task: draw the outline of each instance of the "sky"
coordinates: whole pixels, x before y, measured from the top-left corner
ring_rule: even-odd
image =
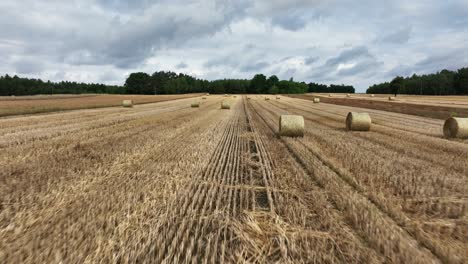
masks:
[[[95,82],[122,85],[131,72],[175,71],[210,80],[226,78],[252,78],[255,74],[276,75],[281,79],[293,78],[297,81],[354,85],[362,93],[372,84],[390,80],[397,75],[434,73],[443,69],[454,70],[468,66],[468,0],[383,0],[379,1],[371,0],[220,0],[67,0],[1,0],[0,5],[0,75],[8,74],[54,81]]]

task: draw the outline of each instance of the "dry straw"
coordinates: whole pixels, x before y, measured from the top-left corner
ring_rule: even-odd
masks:
[[[387,100],[391,101],[395,101],[396,99],[396,98],[391,96],[387,98],[389,99]]]
[[[204,95],[202,98],[203,100],[207,99]]]
[[[279,135],[281,136],[296,137],[302,137],[304,134],[304,127],[305,125],[303,116],[295,115],[281,115],[279,119]]]
[[[280,98],[280,96],[276,96],[276,99],[279,100]]]
[[[346,127],[348,130],[357,131],[369,131],[372,123],[370,115],[366,113],[349,112],[346,119]]]
[[[374,97],[376,95],[372,94],[371,93],[370,97]]]
[[[445,137],[450,138],[455,138],[464,139],[468,138],[468,118],[463,118],[451,117],[446,120],[443,127],[443,132]]]
[[[230,109],[230,104],[228,102],[224,101],[221,103],[221,109]]]
[[[313,99],[313,103],[320,103],[320,98],[316,97],[314,98]]]
[[[198,108],[200,106],[200,102],[193,102],[191,105],[192,108]]]
[[[131,100],[123,100],[122,105],[124,107],[133,107],[133,101]]]
[[[232,97],[236,98],[238,96],[235,95]]]
[[[348,97],[351,97],[351,95],[349,94],[345,95]]]
[[[269,97],[265,97],[265,101],[270,100],[270,98]]]
[[[329,94],[329,97],[332,97],[332,94]]]

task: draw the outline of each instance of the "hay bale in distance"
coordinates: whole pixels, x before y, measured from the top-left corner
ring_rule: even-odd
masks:
[[[443,132],[445,137],[448,138],[452,138],[467,139],[468,137],[468,118],[464,118],[452,117],[446,120],[443,127]]]
[[[122,106],[125,107],[133,107],[133,101],[131,100],[123,100],[122,102]]]
[[[192,108],[198,108],[200,106],[200,102],[193,102],[191,105]]]
[[[295,137],[303,137],[304,133],[304,127],[305,125],[303,116],[297,115],[281,115],[279,119],[279,132],[278,132],[280,136]]]
[[[270,100],[270,98],[269,97],[265,97],[265,101]]]
[[[316,97],[314,98],[313,99],[313,103],[320,103],[320,98]]]
[[[369,131],[372,123],[370,115],[366,113],[349,112],[346,119],[346,126],[347,130],[356,131]]]
[[[276,96],[276,99],[279,100],[280,98],[280,96]]]
[[[374,97],[376,95],[372,94],[371,93],[370,97]]]
[[[396,99],[396,98],[391,96],[387,98],[389,99],[387,100],[391,101],[395,101]]]
[[[232,97],[236,98],[238,96],[235,95]]]
[[[329,97],[332,97],[332,94],[329,94]]]
[[[206,96],[203,96],[202,99],[205,100],[207,99]]]
[[[230,104],[228,102],[224,101],[221,103],[221,109],[230,109]]]
[[[345,95],[348,97],[351,97],[351,95],[349,94]]]

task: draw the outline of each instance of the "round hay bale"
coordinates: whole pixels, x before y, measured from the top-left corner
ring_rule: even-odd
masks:
[[[320,103],[320,98],[316,97],[314,98],[313,99],[313,103]]]
[[[221,109],[230,109],[230,104],[227,102],[223,101],[221,104]]]
[[[247,97],[247,100],[251,100],[251,97]]]
[[[200,102],[193,102],[191,105],[192,108],[198,108],[200,106]]]
[[[297,115],[281,115],[279,119],[279,132],[278,132],[280,136],[295,137],[303,137],[304,133],[304,127],[305,125],[303,116]]]
[[[371,93],[370,97],[374,97],[376,95],[372,94]]]
[[[232,97],[236,98],[238,96],[235,95]]]
[[[211,93],[206,93],[206,96],[209,96],[210,94]]]
[[[351,97],[351,95],[349,94],[345,95],[348,97]]]
[[[281,98],[278,96],[276,96],[276,99],[279,100]]]
[[[122,102],[122,106],[125,107],[133,107],[133,101],[131,100],[123,100]]]
[[[448,138],[452,138],[467,139],[468,137],[468,118],[463,118],[451,117],[446,120],[443,127],[443,132],[445,137]]]
[[[265,101],[270,100],[270,98],[269,97],[265,97]]]
[[[329,94],[329,97],[332,97],[332,94]]]
[[[372,123],[370,115],[366,113],[349,112],[346,119],[346,126],[347,130],[356,131],[369,131]]]
[[[207,99],[206,96],[203,96],[202,99],[205,100]]]
[[[387,98],[389,99],[387,100],[391,101],[395,101],[396,99],[396,98],[391,96]]]
[[[229,97],[229,95],[227,94],[225,94],[224,97]]]

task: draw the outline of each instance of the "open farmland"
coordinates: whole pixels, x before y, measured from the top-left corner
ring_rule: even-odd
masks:
[[[160,95],[156,96],[150,95],[110,95],[86,94],[84,95],[47,95],[25,96],[16,97],[10,96],[0,96],[0,117],[5,116],[27,114],[42,113],[69,110],[84,109],[108,107],[122,105],[122,100],[127,99],[133,100],[133,104],[141,104],[159,102],[190,97],[199,96],[199,94],[171,95]]]
[[[95,263],[99,262],[208,263],[463,263],[468,262],[468,140],[442,138],[442,120],[354,107],[312,102],[296,98],[255,96],[226,97],[210,95],[205,100],[200,97],[139,105],[129,108],[116,107],[2,118],[0,125],[0,263]],[[277,137],[278,120],[281,114],[303,115],[305,122],[304,138]],[[344,127],[346,115],[349,111],[368,112],[374,124],[369,132],[349,132]],[[219,109],[222,101],[230,103],[230,109]],[[191,108],[193,101],[201,101],[200,107]]]
[[[408,95],[398,95],[393,101],[389,101],[389,97],[393,97],[395,95],[375,94],[373,98],[368,94],[351,94],[349,98],[344,94],[333,94],[316,93],[312,94],[290,95],[293,97],[311,100],[315,97],[320,97],[322,102],[356,107],[361,107],[394,112],[421,116],[426,117],[444,119],[453,116],[464,117],[468,117],[468,96],[430,96]]]

